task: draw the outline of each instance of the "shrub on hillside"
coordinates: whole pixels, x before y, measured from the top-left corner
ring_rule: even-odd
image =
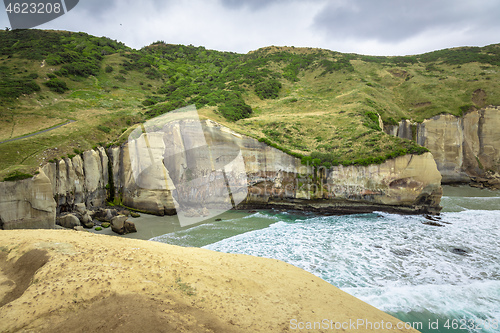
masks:
[[[274,99],[278,97],[279,93],[280,90],[282,86],[280,82],[276,80],[272,79],[274,80],[270,80],[259,83],[255,86],[255,93],[262,99]]]
[[[26,77],[22,78],[16,77],[12,74],[6,66],[0,66],[0,98],[4,98],[9,99],[16,98],[24,94],[28,95],[41,89],[39,85],[33,80],[34,76],[30,74]]]
[[[377,113],[373,111],[367,111],[365,112],[366,120],[363,124],[365,126],[371,129],[373,129],[377,131],[381,131],[382,130],[380,127],[379,122],[379,118]]]
[[[49,89],[55,92],[62,93],[63,93],[69,89],[64,81],[58,78],[51,78],[50,80],[44,83]]]
[[[154,105],[151,109],[146,112],[145,113],[145,114],[149,120],[150,119],[161,115],[174,110],[184,107],[188,105],[189,104],[182,100],[175,100],[177,101],[172,101],[164,103]]]
[[[21,172],[17,170],[16,171],[9,173],[4,179],[4,181],[15,181],[27,179],[33,177],[33,175]]]
[[[245,103],[241,98],[236,100],[231,100],[227,101],[222,105],[218,109],[221,114],[227,119],[232,121],[236,121],[242,119],[250,117],[252,110],[250,106]]]
[[[84,77],[87,77],[91,75],[97,75],[99,72],[99,67],[93,62],[76,62],[64,64],[61,68],[56,74],[58,73],[63,76],[72,75]]]
[[[111,132],[111,128],[108,127],[103,125],[99,125],[98,124],[97,129],[105,133],[109,133]]]

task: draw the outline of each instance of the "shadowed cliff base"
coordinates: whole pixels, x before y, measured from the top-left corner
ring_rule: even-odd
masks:
[[[298,199],[294,200],[271,200],[265,203],[241,203],[236,208],[241,210],[254,209],[275,209],[287,211],[297,211],[312,212],[323,215],[335,215],[356,214],[371,213],[376,211],[399,214],[439,214],[442,207],[435,201],[439,202],[441,197],[442,191],[437,191],[428,196],[423,196],[417,205],[386,205],[361,201],[350,200],[302,200]]]

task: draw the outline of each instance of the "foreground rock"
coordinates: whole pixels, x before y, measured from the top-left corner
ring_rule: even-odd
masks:
[[[293,332],[294,324],[310,322],[347,323],[362,319],[368,322],[390,324],[394,329],[390,332],[418,332],[411,329],[395,329],[400,321],[338,289],[317,277],[298,268],[280,261],[243,255],[226,254],[200,249],[177,247],[159,243],[60,230],[18,230],[14,231],[0,231],[0,243],[3,249],[0,253],[0,280],[3,286],[0,291],[0,331],[5,332],[212,332]],[[355,332],[381,332],[360,326]],[[319,329],[308,329],[307,332],[319,332]],[[344,330],[322,330],[339,332]]]

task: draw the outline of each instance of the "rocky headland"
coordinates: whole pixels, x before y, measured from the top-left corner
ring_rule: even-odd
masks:
[[[303,165],[299,159],[247,136],[241,135],[209,119],[201,123],[210,154],[186,146],[181,133],[192,130],[200,123],[186,120],[183,126],[161,131],[147,133],[118,147],[102,148],[86,151],[79,155],[44,165],[33,178],[15,182],[0,182],[0,226],[4,229],[35,228],[53,228],[56,223],[71,227],[88,226],[99,221],[96,217],[102,207],[109,202],[143,212],[158,215],[171,215],[176,213],[176,201],[172,193],[183,195],[184,202],[199,202],[199,197],[208,198],[221,189],[196,186],[184,191],[182,183],[205,177],[215,170],[213,161],[232,161],[235,152],[227,148],[229,143],[238,147],[244,164],[244,168],[229,168],[226,173],[232,179],[247,179],[239,188],[243,194],[236,208],[244,209],[257,208],[279,208],[312,211],[329,214],[359,213],[377,211],[408,213],[436,213],[440,211],[441,185],[441,176],[431,153],[401,156],[376,165],[362,166],[335,166],[329,169]],[[134,164],[142,158],[148,158],[151,151],[156,156],[144,171]],[[164,157],[166,151],[173,148],[187,153]],[[141,143],[144,139],[148,144],[147,149],[141,149]],[[233,189],[233,195],[237,196],[238,189]],[[190,169],[184,168],[189,161]],[[116,216],[109,216],[107,222]]]
[[[403,138],[416,140],[419,144],[427,148],[431,151],[439,170],[443,177],[442,184],[457,183],[469,183],[473,186],[500,189],[500,131],[500,106],[489,106],[484,108],[470,111],[461,117],[445,114],[440,115],[425,120],[421,123],[416,123],[406,120],[401,121],[398,125],[385,125],[384,129],[387,133]]]

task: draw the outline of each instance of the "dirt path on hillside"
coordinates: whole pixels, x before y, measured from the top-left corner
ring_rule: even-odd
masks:
[[[0,143],[1,144],[9,142],[11,142],[23,139],[51,131],[66,125],[72,123],[76,121],[74,120],[68,120],[67,122],[50,128],[34,133],[15,138],[2,141]]]

